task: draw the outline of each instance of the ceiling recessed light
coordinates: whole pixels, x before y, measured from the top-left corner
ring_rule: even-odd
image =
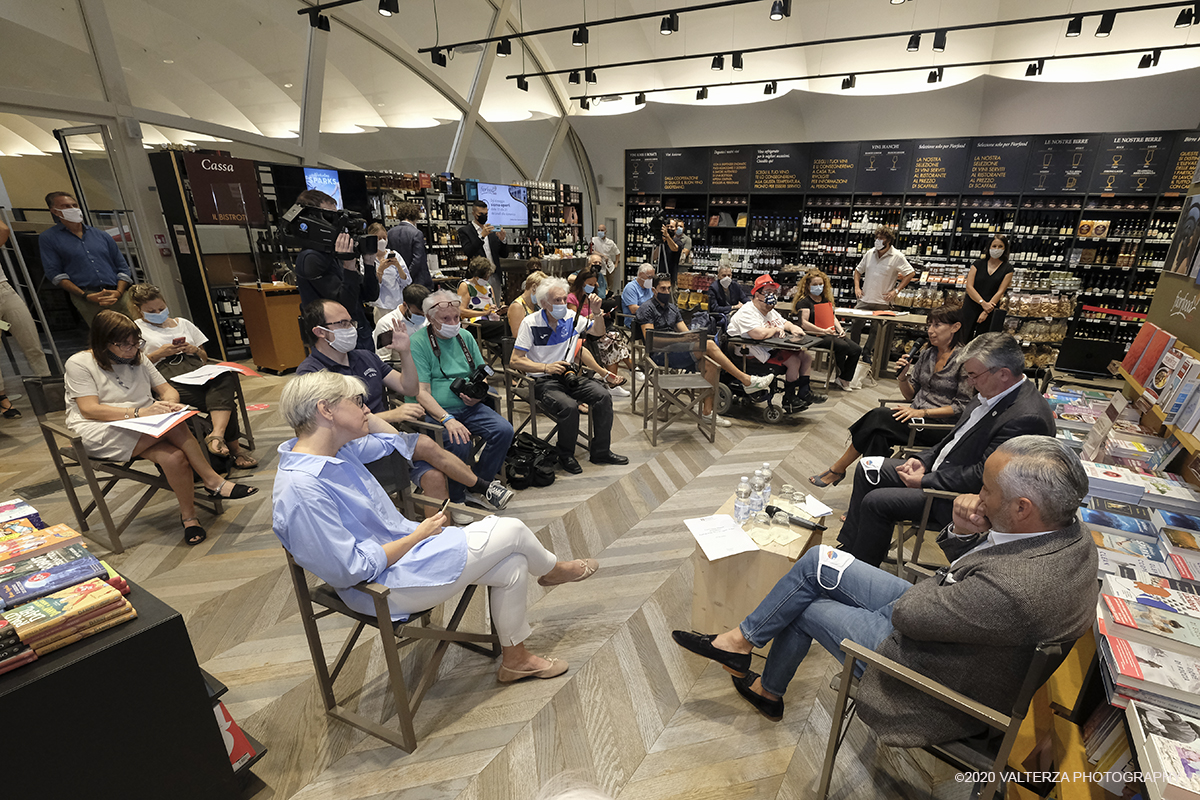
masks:
[[[385,103],[379,102],[381,103],[377,103],[377,107],[381,107],[385,106]]]
[[[163,62],[165,64],[171,64],[175,63],[173,59],[164,59]]]
[[[294,84],[292,83],[286,83],[282,85],[285,88],[292,88]]]

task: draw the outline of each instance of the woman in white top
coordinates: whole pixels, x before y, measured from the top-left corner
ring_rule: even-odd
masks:
[[[372,302],[374,321],[378,324],[385,315],[396,310],[403,303],[403,290],[412,283],[411,273],[400,254],[393,250],[389,250],[387,246],[388,231],[386,227],[379,223],[372,223],[368,228],[368,234],[376,234],[378,241],[378,248],[375,258],[375,266],[379,289],[379,297]]]
[[[131,303],[141,316],[137,324],[144,342],[143,351],[149,360],[180,396],[181,402],[195,407],[208,414],[213,432],[205,438],[205,445],[209,452],[220,457],[232,457],[235,468],[250,469],[258,465],[257,460],[240,449],[236,391],[239,379],[237,373],[226,372],[199,386],[173,382],[174,378],[199,368],[208,361],[203,345],[209,340],[193,323],[183,318],[172,318],[159,289],[152,284],[139,284],[130,289]]]
[[[196,546],[207,537],[195,514],[193,473],[199,476],[209,496],[240,500],[259,491],[255,488],[227,481],[214,471],[185,424],[178,424],[157,438],[108,423],[183,410],[178,394],[142,354],[139,328],[125,315],[105,309],[97,314],[90,331],[90,349],[73,355],[63,368],[67,403],[66,425],[82,438],[85,450],[92,458],[121,461],[142,457],[160,466],[180,506],[185,543]]]

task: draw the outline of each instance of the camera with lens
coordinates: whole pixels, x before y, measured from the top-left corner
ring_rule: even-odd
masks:
[[[475,367],[466,378],[456,378],[451,384],[451,391],[458,395],[462,395],[481,402],[487,398],[489,391],[487,378],[494,374],[493,370],[484,363]]]
[[[572,391],[576,389],[584,378],[580,373],[580,365],[575,362],[569,362],[562,373],[558,376],[563,383]]]
[[[332,210],[295,204],[282,216],[285,224],[284,241],[287,245],[304,249],[310,249],[327,254],[349,256],[363,256],[376,254],[378,247],[377,236],[366,234],[368,223],[363,216],[353,211],[342,209]],[[352,241],[351,253],[335,253],[336,238],[343,233],[349,234]]]

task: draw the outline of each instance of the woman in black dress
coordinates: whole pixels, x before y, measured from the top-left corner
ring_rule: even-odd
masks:
[[[978,333],[1002,331],[1005,313],[998,310],[998,304],[1011,283],[1013,268],[1008,259],[1009,247],[1007,237],[998,234],[990,243],[989,251],[972,265],[966,281],[966,297],[963,304],[963,342],[968,342]]]

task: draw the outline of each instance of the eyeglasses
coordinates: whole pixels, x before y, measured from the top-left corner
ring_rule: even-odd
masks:
[[[460,304],[448,301],[433,304],[430,309],[432,311],[436,311],[445,309],[460,308]]]
[[[365,403],[365,397],[362,395],[355,395],[344,399],[347,399],[354,403],[360,409],[364,407]]]
[[[969,372],[965,373],[967,378],[971,381],[975,381],[987,374],[994,371],[997,367],[993,367],[978,373],[973,374]]]
[[[120,349],[141,349],[146,343],[145,339],[139,337],[137,340],[121,342],[115,342],[110,346]]]
[[[347,329],[355,327],[355,322],[352,318],[343,320],[331,322],[326,322],[322,327],[329,330]]]

